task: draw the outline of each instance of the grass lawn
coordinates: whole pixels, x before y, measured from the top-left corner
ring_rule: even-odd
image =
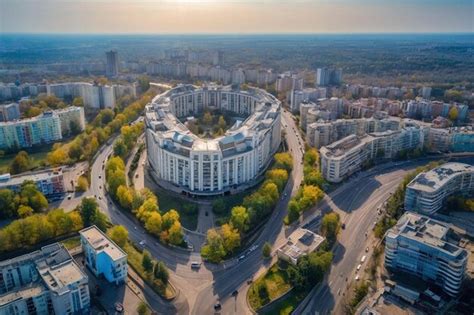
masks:
[[[156,293],[165,298],[168,299],[172,298],[176,294],[171,286],[167,282],[166,287],[160,280],[154,279],[152,274],[146,273],[142,265],[142,253],[135,248],[132,244],[128,243],[124,246],[124,250],[127,254],[128,263],[140,276]]]
[[[158,202],[160,211],[165,212],[171,209],[175,209],[179,213],[180,217],[181,224],[186,228],[190,230],[196,230],[197,226],[198,216],[198,205],[194,203],[188,201],[181,198],[175,194],[172,194],[160,189],[154,191],[158,198]]]
[[[285,298],[279,301],[274,304],[264,312],[261,314],[275,315],[273,314],[284,315],[290,315],[296,308],[306,295],[306,292],[299,292],[293,291],[288,294]]]
[[[65,246],[65,248],[69,250],[74,248],[80,246],[80,236],[74,236],[76,237],[69,238],[65,240],[60,242],[61,243]]]
[[[31,169],[34,169],[40,167],[45,161],[46,163],[46,155],[51,151],[52,145],[45,145],[40,148],[39,148],[33,153],[28,152],[28,154],[32,161]],[[16,155],[16,153],[12,154],[9,154],[2,157],[0,157],[0,173],[4,173],[9,172],[9,167]]]
[[[266,304],[282,295],[292,287],[290,283],[287,271],[279,269],[278,264],[280,263],[275,263],[268,271],[268,272],[256,280],[248,290],[248,299],[250,304],[254,310],[257,310]]]

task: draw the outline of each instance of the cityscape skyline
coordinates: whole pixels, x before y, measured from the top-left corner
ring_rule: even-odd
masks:
[[[395,2],[366,0],[357,2],[349,0],[327,1],[308,1],[304,0],[293,2],[274,0],[261,1],[239,0],[235,1],[168,0],[158,1],[144,0],[136,2],[128,0],[112,1],[80,1],[58,0],[39,1],[27,0],[0,0],[0,33],[45,33],[123,34],[240,34],[347,33],[473,33],[473,2],[464,0],[449,1],[433,0],[401,1]]]

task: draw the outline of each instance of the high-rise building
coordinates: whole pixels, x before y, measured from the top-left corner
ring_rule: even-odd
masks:
[[[452,232],[448,225],[425,216],[409,212],[405,212],[396,225],[387,232],[385,238],[385,265],[389,270],[412,275],[439,286],[449,295],[454,296],[459,293],[465,274],[468,257],[467,251],[459,246],[450,235]]]
[[[445,203],[448,197],[454,194],[469,196],[474,194],[474,166],[461,163],[446,163],[432,170],[418,174],[407,186],[405,196],[405,201],[404,206],[407,211],[416,211],[425,214],[432,214],[441,209]]]
[[[114,77],[118,76],[119,70],[119,66],[118,55],[117,51],[112,50],[107,52],[106,53],[106,59],[107,63],[106,64],[106,76],[109,77]]]
[[[320,68],[318,68],[316,72],[316,84],[319,86],[336,85],[340,85],[342,81],[342,69]]]
[[[3,122],[15,120],[20,118],[20,113],[19,104],[17,103],[11,103],[4,105],[0,105],[0,122]]]
[[[0,262],[0,314],[90,314],[90,298],[88,284],[88,277],[74,261],[68,251],[59,242],[43,247],[39,250],[24,255]]]

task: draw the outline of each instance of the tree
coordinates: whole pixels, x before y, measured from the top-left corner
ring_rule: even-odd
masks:
[[[87,190],[89,185],[87,178],[84,176],[80,176],[77,181],[76,191],[83,192]]]
[[[159,236],[162,230],[162,219],[160,213],[156,211],[152,212],[151,212],[148,218],[145,223],[145,227],[148,232],[154,235]]]
[[[96,214],[98,206],[97,202],[94,198],[90,197],[86,197],[88,198],[83,198],[79,207],[79,211],[85,226],[90,226],[94,221]]]
[[[157,203],[156,198],[147,198],[139,208],[136,213],[137,218],[143,222],[147,222],[148,219],[151,214],[155,212],[158,212],[158,207]],[[163,219],[162,217],[161,220]]]
[[[137,313],[140,315],[145,315],[149,314],[148,306],[147,306],[145,302],[141,301],[137,307]]]
[[[208,111],[206,111],[203,116],[203,123],[206,125],[211,125],[213,120],[213,118],[212,114]]]
[[[262,248],[262,251],[263,257],[268,258],[271,256],[271,252],[272,248],[271,244],[267,242],[265,242]]]
[[[160,279],[165,286],[168,282],[169,278],[169,273],[167,268],[165,264],[161,261],[157,261],[154,266],[154,275],[156,279]]]
[[[128,232],[124,226],[120,225],[116,225],[111,228],[107,231],[107,233],[112,240],[119,246],[123,249],[128,240]]]
[[[133,199],[133,195],[131,189],[129,188],[125,185],[120,185],[117,190],[116,192],[116,196],[119,202],[122,207],[128,210],[131,210],[131,207]]]
[[[60,147],[47,154],[47,162],[53,166],[57,166],[65,164],[68,162],[69,158],[68,154],[63,148]]]
[[[225,200],[223,198],[219,198],[212,202],[212,209],[215,214],[225,214],[227,208]]]
[[[458,118],[459,112],[457,107],[456,106],[452,106],[449,111],[448,116],[449,119],[453,122],[457,120]]]
[[[221,228],[221,232],[223,240],[224,248],[227,253],[232,253],[236,248],[240,247],[240,235],[237,229],[233,228],[232,225],[227,224],[223,224]]]
[[[128,150],[129,151],[122,138],[120,138],[116,141],[115,142],[113,147],[114,153],[114,154],[123,158],[128,154]]]
[[[27,152],[23,151],[20,151],[15,157],[12,162],[10,166],[9,170],[11,174],[17,174],[28,171],[31,167],[31,160]]]
[[[126,179],[124,170],[118,169],[117,170],[113,170],[109,172],[107,172],[107,182],[109,189],[110,192],[113,197],[117,197],[116,193],[117,193],[118,188],[121,186],[126,186]]]
[[[146,250],[143,251],[142,262],[142,267],[144,268],[145,272],[151,272],[153,269],[153,262],[150,253]]]
[[[201,253],[202,257],[203,257],[211,262],[217,263],[221,261],[226,254],[223,243],[223,240],[220,234],[214,229],[209,229],[207,232],[207,244],[201,248]]]
[[[149,89],[150,85],[150,79],[148,76],[144,75],[137,77],[138,84],[141,92],[145,92]]]
[[[24,181],[21,187],[20,194],[20,203],[24,205],[30,206],[35,212],[39,212],[47,209],[48,205],[48,202],[44,195],[39,191],[35,183],[31,181]]]
[[[340,229],[340,224],[339,220],[340,220],[338,213],[332,212],[325,215],[324,216],[322,220],[321,230],[323,235],[325,236],[330,244],[333,244],[337,238],[337,235]]]
[[[181,224],[179,221],[174,221],[172,225],[168,230],[168,242],[174,245],[178,245],[182,243],[183,241],[183,236]]]
[[[288,172],[292,172],[291,171],[293,167],[293,161],[292,156],[287,152],[283,152],[285,153],[278,153],[274,155],[275,163],[274,168],[279,169],[284,169]]]
[[[162,229],[164,230],[168,230],[172,226],[175,221],[179,221],[180,217],[178,212],[176,210],[172,209],[171,209],[162,216]]]
[[[237,206],[232,208],[230,221],[231,225],[235,228],[240,232],[244,232],[248,229],[249,219],[249,215],[246,208],[242,206]]]
[[[21,205],[18,209],[18,215],[20,218],[24,218],[32,215],[34,211],[33,210],[31,207],[25,205]]]
[[[225,118],[221,115],[220,117],[219,115],[218,123],[218,127],[224,130],[226,129],[227,125]]]
[[[72,106],[83,107],[84,105],[83,98],[81,97],[75,97],[72,102]]]
[[[69,131],[71,135],[75,135],[80,133],[81,131],[81,127],[80,123],[76,120],[71,120],[69,126]]]
[[[304,155],[304,164],[312,166],[317,165],[318,162],[319,164],[319,155],[317,149],[313,148],[311,148],[307,150]]]
[[[280,168],[276,168],[274,169],[268,170],[266,173],[266,178],[277,185],[279,191],[281,192],[285,186],[286,183],[288,179],[288,174],[287,170]]]
[[[15,197],[15,193],[11,190],[7,189],[0,189],[0,220],[11,218],[17,214],[18,201],[17,201]]]
[[[74,160],[74,161],[78,161],[81,157],[83,153],[83,149],[81,145],[80,141],[73,141],[69,146],[68,154],[70,158]]]

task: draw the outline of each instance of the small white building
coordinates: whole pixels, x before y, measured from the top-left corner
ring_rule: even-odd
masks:
[[[127,258],[127,254],[98,228],[94,225],[80,231],[81,242],[86,260],[86,264],[94,274],[98,277],[102,275],[111,283],[119,284],[126,281],[128,267]]]
[[[277,250],[277,256],[281,259],[286,261],[296,266],[299,258],[312,252],[318,249],[325,239],[325,238],[311,231],[302,228],[298,228],[289,236],[286,244],[285,244]]]

